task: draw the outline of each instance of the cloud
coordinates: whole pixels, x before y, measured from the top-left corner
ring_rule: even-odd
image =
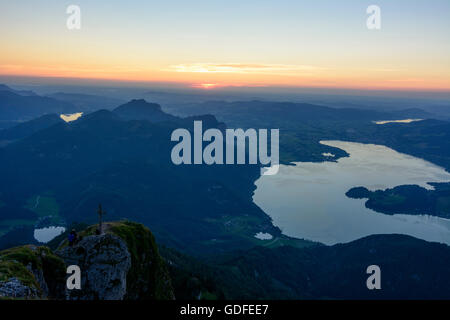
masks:
[[[290,74],[320,71],[326,69],[324,68],[307,65],[296,65],[274,64],[262,64],[240,63],[194,63],[192,64],[182,64],[169,66],[171,67],[165,71],[192,73],[223,73],[258,74],[278,74],[282,75],[286,74]]]
[[[416,78],[407,78],[403,79],[389,79],[385,81],[392,82],[406,82],[404,83],[408,82],[412,83],[417,82],[425,82],[425,80],[424,79]]]
[[[144,70],[141,68],[131,68],[119,66],[104,68],[92,67],[88,66],[84,67],[72,66],[32,66],[20,65],[8,64],[0,65],[0,72],[7,73],[19,73],[25,71],[29,73],[52,74],[62,75],[67,74],[112,74],[121,73],[138,72]]]

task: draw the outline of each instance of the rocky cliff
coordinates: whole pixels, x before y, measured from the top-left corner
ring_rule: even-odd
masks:
[[[48,247],[39,247],[32,245],[13,248],[0,252],[0,298],[42,299],[50,298],[59,299],[64,298],[64,291],[66,272],[64,261],[53,253]]]
[[[66,290],[66,298],[69,300],[122,300],[127,292],[127,275],[131,266],[131,261],[130,254],[124,241],[118,237],[111,234],[106,234],[98,236],[87,236],[74,246],[71,247],[67,246],[55,253],[65,261],[66,265],[76,265],[80,267],[81,273],[81,290]]]

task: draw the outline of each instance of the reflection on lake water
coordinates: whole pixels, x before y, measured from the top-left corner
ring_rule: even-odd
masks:
[[[384,189],[406,184],[416,184],[428,189],[433,189],[427,182],[450,182],[450,174],[442,168],[424,160],[400,153],[385,146],[337,141],[321,141],[322,144],[345,150],[350,156],[345,158],[341,158],[336,162],[324,162],[320,163],[300,162],[293,166],[281,165],[279,174],[271,176],[261,176],[256,182],[257,188],[253,197],[254,202],[272,217],[274,225],[279,226],[285,235],[308,239],[328,244],[347,242],[372,234],[387,234],[393,233],[406,234],[422,239],[450,244],[450,220],[431,216],[395,215],[391,216],[376,212],[365,207],[365,200],[350,199],[344,194],[350,189],[361,185],[371,190]]]

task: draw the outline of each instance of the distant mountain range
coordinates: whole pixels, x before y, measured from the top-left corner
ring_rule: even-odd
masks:
[[[181,119],[167,113],[163,112],[160,105],[153,103],[149,103],[142,99],[139,100],[133,100],[114,109],[114,113],[118,114],[122,118],[126,120],[146,120],[152,122],[177,121]]]
[[[419,109],[414,109],[396,110],[391,112],[352,108],[333,108],[325,106],[305,103],[279,102],[262,101],[255,100],[251,101],[237,101],[233,102],[219,101],[212,101],[201,103],[193,103],[167,108],[170,112],[184,116],[201,114],[206,112],[215,115],[220,121],[224,121],[229,125],[235,126],[280,127],[287,129],[300,123],[320,122],[357,121],[394,120],[409,118],[417,118],[426,119],[432,117],[431,114]]]
[[[85,94],[75,93],[70,93],[59,92],[47,95],[47,97],[60,101],[64,102],[69,103],[77,107],[77,112],[90,112],[101,109],[112,109],[119,105],[124,103],[125,101],[118,99],[107,97],[102,96]]]
[[[4,84],[0,84],[0,91],[6,91],[10,92],[23,96],[38,96],[35,92],[27,90],[15,90]]]
[[[77,112],[77,108],[73,105],[69,103],[60,101],[47,97],[39,96],[33,93],[13,90],[3,84],[0,88],[0,121],[24,121],[33,119],[42,115],[56,113],[56,114]]]
[[[102,109],[112,109],[123,103],[124,101],[117,99],[100,96],[74,93],[65,93],[59,92],[45,96],[41,96],[32,91],[18,90],[13,89],[4,84],[0,84],[0,129],[12,126],[17,123],[33,119],[37,117],[49,114],[67,114],[81,112],[90,112]]]
[[[59,123],[63,123],[64,122],[59,115],[53,114],[47,114],[26,122],[21,123],[15,126],[0,131],[0,146],[5,145],[16,140],[19,140],[29,136],[39,131]]]

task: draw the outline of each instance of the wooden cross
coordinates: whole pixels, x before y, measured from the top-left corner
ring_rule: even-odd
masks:
[[[99,218],[99,230],[101,235],[103,233],[102,222],[102,218],[104,214],[105,216],[106,212],[102,210],[102,206],[103,205],[99,204],[98,211],[97,211]]]

